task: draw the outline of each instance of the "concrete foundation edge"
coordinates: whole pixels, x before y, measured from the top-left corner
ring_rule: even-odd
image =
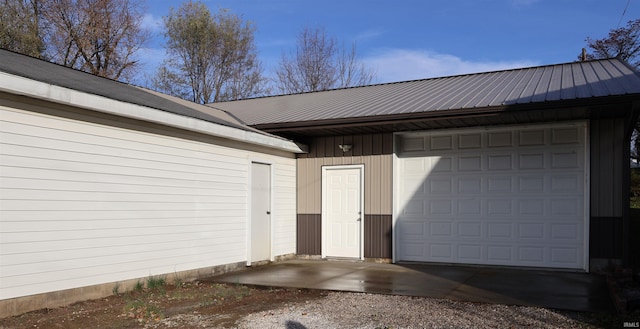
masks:
[[[3,300],[0,300],[0,318],[14,316],[41,309],[60,307],[70,305],[74,303],[94,299],[103,298],[115,294],[133,290],[139,282],[145,283],[148,277],[138,278],[89,286],[45,293]],[[197,269],[165,274],[159,276],[164,276],[168,283],[178,282],[188,282],[206,278],[246,268],[246,262],[233,263]],[[294,256],[288,255],[275,257],[278,261],[294,258]]]

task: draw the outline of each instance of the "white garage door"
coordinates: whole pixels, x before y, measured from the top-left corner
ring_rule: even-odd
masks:
[[[587,165],[586,154],[586,123],[545,125],[435,132],[398,135],[398,160],[396,166],[396,219],[396,259],[402,261],[411,261],[586,269],[587,216],[585,186]]]

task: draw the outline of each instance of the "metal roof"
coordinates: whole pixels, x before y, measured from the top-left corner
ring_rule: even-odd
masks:
[[[370,122],[395,116],[409,117],[414,114],[437,113],[460,113],[473,114],[474,110],[547,103],[559,101],[571,101],[613,96],[640,95],[640,74],[617,58],[584,62],[579,62],[437,78],[297,94],[215,103],[207,105],[229,112],[247,124],[261,128],[287,123],[334,122],[356,118],[366,119]]]
[[[94,95],[98,95],[112,99],[206,121],[230,127],[267,135],[266,133],[244,125],[235,118],[221,111],[199,104],[182,100],[174,97],[154,92],[150,90],[94,75],[38,59],[5,50],[0,48],[0,71],[46,83]]]

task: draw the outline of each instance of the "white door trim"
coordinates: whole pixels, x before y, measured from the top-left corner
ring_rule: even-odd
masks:
[[[252,222],[253,218],[252,207],[253,195],[252,190],[253,184],[252,177],[253,171],[252,173],[253,164],[257,164],[268,165],[270,170],[269,174],[270,180],[270,210],[271,214],[269,222],[269,227],[270,233],[269,240],[269,260],[274,261],[273,249],[274,233],[274,184],[274,172],[273,163],[268,161],[254,160],[249,160],[248,163],[249,169],[247,199],[247,211],[246,250],[246,262],[247,266],[251,266],[254,261],[252,258]]]
[[[326,259],[327,255],[326,248],[328,237],[327,233],[326,216],[325,217],[327,205],[326,197],[326,181],[327,171],[333,170],[356,169],[360,170],[360,204],[361,214],[359,238],[359,243],[360,247],[358,260],[364,260],[364,220],[365,216],[364,205],[364,196],[365,192],[364,187],[364,164],[359,164],[357,165],[348,165],[322,166],[321,201],[322,199],[321,222],[322,241],[321,244],[321,257]]]

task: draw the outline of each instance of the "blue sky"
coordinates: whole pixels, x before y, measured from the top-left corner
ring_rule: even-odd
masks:
[[[329,34],[348,45],[356,41],[359,59],[374,68],[377,74],[376,83],[382,83],[529,66],[569,62],[575,60],[584,46],[586,37],[599,38],[605,37],[610,29],[625,25],[628,20],[640,18],[640,0],[315,0],[219,0],[215,1],[202,1],[215,13],[220,8],[227,8],[244,19],[252,21],[257,28],[255,39],[258,53],[268,75],[276,68],[283,52],[288,52],[295,47],[296,36],[303,27],[324,27]],[[168,14],[170,7],[178,7],[181,1],[147,0],[147,13],[143,24],[152,30],[155,37],[142,54],[145,72],[151,72],[164,56],[162,30],[162,17]]]

